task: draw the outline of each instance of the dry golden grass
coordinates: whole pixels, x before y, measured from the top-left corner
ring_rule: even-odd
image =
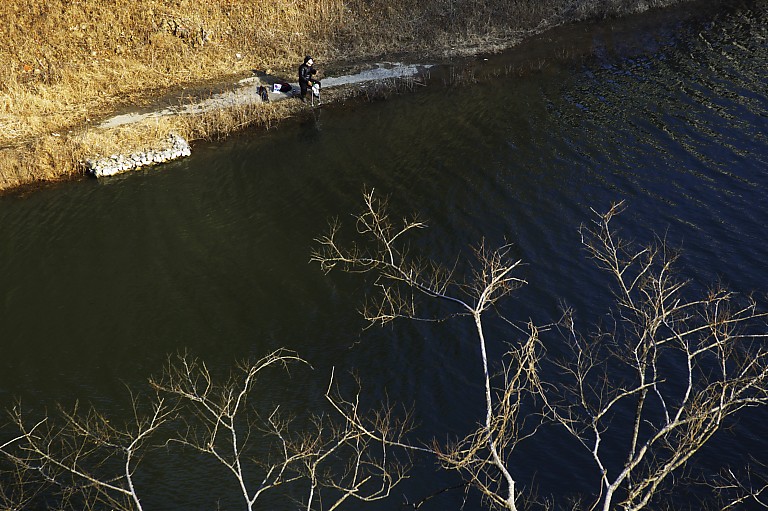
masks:
[[[504,43],[563,22],[674,3],[680,0],[356,0],[282,0],[274,3],[243,0],[8,0],[0,4],[0,161],[0,189],[82,173],[81,159],[96,153],[106,153],[120,145],[144,146],[164,130],[135,127],[99,134],[93,127],[97,121],[126,106],[142,105],[181,86],[192,86],[247,74],[254,68],[292,77],[304,54],[311,53],[328,68],[333,64],[395,53],[407,53],[435,57],[451,51]],[[298,110],[298,106],[252,106],[165,121],[165,130],[173,129],[191,139],[217,137],[247,125],[268,125]]]

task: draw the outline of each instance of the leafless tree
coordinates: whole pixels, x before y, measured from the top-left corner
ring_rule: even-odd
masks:
[[[150,399],[133,398],[133,420],[119,427],[97,411],[77,406],[34,420],[16,407],[10,415],[18,433],[0,443],[0,452],[13,468],[1,477],[18,485],[18,490],[0,492],[11,510],[33,502],[42,490],[54,489],[60,497],[59,508],[106,507],[123,510],[143,510],[134,477],[144,455],[158,438],[164,446],[179,445],[209,456],[225,469],[239,488],[245,509],[252,510],[265,492],[279,491],[307,510],[335,510],[346,504],[385,499],[408,474],[411,452],[433,455],[444,468],[459,472],[467,484],[477,489],[490,507],[511,510],[535,507],[529,481],[519,484],[513,454],[523,441],[536,441],[542,426],[561,428],[584,452],[594,473],[594,491],[587,491],[572,508],[640,510],[655,502],[662,488],[676,485],[675,477],[736,412],[768,402],[768,354],[764,348],[766,317],[752,300],[718,289],[691,300],[687,283],[676,278],[673,254],[662,241],[641,249],[620,239],[610,225],[623,206],[617,205],[581,231],[585,250],[615,282],[611,313],[595,333],[584,334],[570,310],[555,327],[507,322],[522,340],[508,346],[501,360],[489,360],[486,326],[491,314],[503,320],[501,301],[526,282],[514,274],[522,262],[512,258],[509,245],[491,251],[481,243],[467,272],[458,264],[446,267],[410,254],[408,235],[426,226],[416,218],[392,221],[385,202],[371,192],[365,194],[365,208],[355,219],[355,236],[363,239],[344,244],[341,224],[334,223],[311,257],[326,271],[339,267],[350,272],[371,273],[377,293],[363,311],[371,322],[386,323],[397,318],[434,319],[421,307],[436,300],[447,305],[448,315],[467,319],[474,328],[472,342],[478,346],[485,410],[475,430],[447,445],[417,446],[405,439],[410,430],[409,415],[387,405],[377,411],[362,406],[361,390],[341,392],[333,374],[324,396],[330,412],[297,419],[282,413],[279,404],[253,396],[258,379],[271,367],[286,375],[290,364],[309,365],[294,352],[280,349],[253,363],[244,364],[220,382],[200,360],[184,355],[170,358],[163,376],[152,380]],[[759,477],[745,477],[726,470],[714,490],[737,492],[725,505],[764,504],[766,486]],[[572,355],[554,361],[543,348],[564,341]]]
[[[186,411],[179,416],[186,426],[169,440],[211,456],[223,466],[236,481],[247,509],[252,510],[257,500],[264,492],[292,481],[298,477],[289,469],[306,453],[290,451],[284,436],[286,425],[279,415],[277,406],[265,419],[254,413],[249,401],[250,393],[258,378],[270,365],[285,368],[291,362],[305,362],[293,352],[281,350],[272,353],[252,364],[243,364],[238,367],[238,371],[222,383],[217,382],[203,362],[185,355],[170,359],[162,378],[151,380],[151,384],[160,394],[175,396]],[[245,455],[248,442],[254,442],[255,435],[264,441],[275,440],[278,449],[265,449],[269,454],[267,459],[252,459]],[[259,472],[260,476],[253,478],[250,474]],[[246,466],[250,461],[255,467]]]
[[[33,473],[25,469],[22,465],[4,457],[0,457],[0,509],[14,511],[26,508],[31,505],[44,489]],[[16,443],[23,440],[23,436],[19,435],[0,444],[0,453],[5,453],[7,449],[12,449]]]
[[[721,511],[727,511],[749,507],[756,509],[768,509],[768,478],[758,475],[757,468],[765,474],[766,464],[755,460],[753,466],[747,466],[742,473],[737,473],[729,468],[725,469],[712,481],[705,482],[706,485],[714,489],[721,503],[720,507]]]
[[[53,488],[61,499],[60,506],[84,509],[104,505],[117,510],[143,510],[140,495],[134,483],[134,477],[150,438],[174,418],[174,410],[162,397],[155,395],[146,403],[132,395],[133,421],[120,427],[112,424],[109,419],[93,408],[83,411],[77,402],[70,411],[60,407],[57,414],[50,414],[30,425],[19,404],[10,414],[19,433],[16,437],[0,446],[0,450],[13,465],[12,474],[17,485],[14,507],[29,505],[44,487]]]
[[[60,497],[56,508],[85,509],[105,508],[124,511],[143,511],[140,490],[135,483],[135,474],[141,460],[151,448],[167,447],[166,457],[174,454],[173,445],[192,449],[214,459],[238,486],[245,510],[254,510],[266,492],[279,490],[283,501],[295,500],[297,509],[334,511],[349,502],[368,502],[387,498],[408,473],[410,458],[390,452],[408,430],[407,415],[393,415],[391,407],[378,410],[362,409],[359,391],[353,401],[333,400],[335,408],[301,417],[301,424],[280,412],[280,404],[253,393],[259,379],[272,367],[286,375],[290,364],[308,364],[295,353],[282,348],[252,363],[242,363],[226,378],[216,378],[201,360],[182,354],[170,358],[161,377],[149,380],[153,395],[146,403],[133,398],[133,422],[119,427],[92,407],[83,413],[79,405],[33,421],[16,408],[11,413],[18,434],[0,445],[0,452],[11,467],[0,474],[2,509],[35,509],[54,492]],[[337,395],[333,379],[325,396]]]
[[[599,490],[589,509],[614,509],[638,510],[647,506],[659,489],[701,449],[723,425],[727,417],[745,408],[765,404],[768,400],[768,354],[762,344],[766,337],[764,317],[751,299],[741,300],[734,293],[715,289],[699,299],[688,300],[685,293],[687,283],[678,279],[673,268],[676,257],[662,242],[641,249],[617,237],[610,225],[612,218],[622,210],[622,204],[616,204],[589,227],[582,228],[583,243],[592,257],[614,280],[615,305],[608,326],[589,336],[581,336],[570,314],[563,323],[574,357],[559,364],[566,381],[572,383],[540,389],[549,415],[590,453],[599,481]],[[624,458],[620,464],[615,463],[617,448]],[[630,415],[631,421],[621,421],[620,414]],[[602,448],[609,441],[612,449]]]
[[[448,450],[436,450],[444,466],[465,473],[475,486],[494,504],[510,510],[516,510],[519,493],[506,461],[510,450],[532,432],[524,427],[529,420],[519,416],[520,404],[532,387],[530,383],[537,379],[536,362],[537,330],[533,327],[524,345],[509,352],[513,362],[506,374],[507,384],[500,389],[492,387],[487,351],[483,315],[499,300],[525,282],[513,273],[522,262],[509,259],[510,246],[492,252],[483,245],[474,250],[476,264],[470,280],[459,282],[454,275],[455,271],[431,261],[410,257],[406,236],[413,231],[424,228],[425,224],[415,218],[395,222],[389,215],[386,202],[371,191],[364,194],[365,208],[355,219],[356,232],[363,240],[345,246],[339,241],[341,224],[333,223],[330,232],[317,240],[318,246],[311,257],[327,272],[338,266],[349,272],[375,272],[376,278],[374,285],[380,293],[365,307],[364,314],[369,321],[385,323],[396,318],[424,319],[418,313],[419,295],[443,301],[456,307],[459,313],[472,319],[481,353],[480,363],[484,379],[486,416],[480,428]]]
[[[639,510],[647,506],[665,483],[674,484],[672,477],[718,432],[727,417],[747,407],[763,405],[768,401],[768,367],[762,341],[766,338],[765,315],[757,310],[756,303],[717,289],[698,299],[686,299],[686,283],[677,279],[673,267],[675,257],[663,242],[639,249],[615,236],[610,221],[623,207],[619,204],[597,219],[592,227],[582,229],[582,241],[591,257],[617,282],[611,323],[593,335],[580,335],[572,314],[566,313],[558,326],[574,356],[554,363],[562,375],[557,382],[541,381],[541,365],[552,363],[542,348],[541,329],[529,322],[519,345],[510,347],[499,379],[491,377],[483,318],[497,302],[525,282],[513,274],[521,261],[511,259],[508,245],[492,252],[482,245],[475,252],[475,264],[467,281],[458,280],[456,269],[411,257],[406,236],[426,225],[417,219],[391,220],[384,200],[369,192],[364,195],[365,209],[354,218],[357,240],[344,244],[340,223],[332,223],[330,233],[320,238],[312,257],[326,273],[337,266],[348,272],[373,273],[377,295],[363,311],[371,322],[386,322],[398,318],[420,319],[418,296],[445,301],[473,320],[484,379],[486,413],[479,429],[454,445],[434,449],[445,468],[460,470],[492,506],[515,511],[523,500],[510,455],[517,445],[539,432],[542,416],[563,427],[568,434],[585,448],[594,465],[597,483],[593,498],[585,497],[586,508]],[[628,413],[633,418],[626,424],[620,419]],[[610,442],[610,453],[602,446]]]
[[[231,377],[222,383],[217,383],[204,363],[183,354],[170,361],[162,378],[151,381],[159,393],[177,397],[180,416],[186,426],[169,442],[183,445],[210,456],[225,468],[238,484],[246,509],[253,510],[264,492],[290,484],[307,490],[297,492],[304,495],[304,509],[336,509],[347,500],[370,501],[386,498],[405,475],[405,467],[395,457],[388,457],[385,444],[381,458],[374,451],[377,439],[363,434],[360,430],[326,415],[313,415],[306,426],[295,426],[288,417],[280,414],[280,404],[275,404],[264,414],[251,404],[251,393],[258,378],[269,366],[286,370],[291,363],[307,364],[296,353],[286,350],[278,350],[251,364],[241,364]],[[395,438],[402,434],[405,423],[396,425],[387,415],[376,420],[373,426],[378,431],[391,431]],[[355,416],[364,415],[357,401],[349,410]],[[257,447],[260,456],[248,455]]]
[[[335,510],[349,499],[361,502],[371,502],[388,498],[395,487],[407,477],[411,466],[409,452],[415,448],[403,443],[403,438],[410,430],[412,423],[408,411],[396,413],[395,407],[385,403],[381,408],[373,410],[364,409],[361,404],[361,388],[357,379],[357,388],[352,399],[345,399],[336,384],[333,373],[324,397],[344,420],[329,420],[327,424],[331,431],[330,435],[323,434],[323,423],[316,419],[317,429],[306,437],[310,444],[316,444],[310,451],[315,453],[305,461],[305,471],[311,484],[306,508],[311,510],[315,494],[324,489],[332,496],[325,499],[329,504],[321,509]]]

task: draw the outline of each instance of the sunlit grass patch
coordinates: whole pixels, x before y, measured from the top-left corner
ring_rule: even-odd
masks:
[[[101,152],[109,143],[90,145],[98,121],[126,107],[147,104],[151,99],[177,89],[249,74],[254,68],[290,78],[306,53],[327,65],[405,53],[424,58],[501,48],[527,35],[569,21],[648,9],[681,0],[580,0],[511,1],[507,0],[318,0],[275,2],[254,2],[250,0],[133,0],[11,0],[0,4],[0,149],[0,188],[22,182],[45,180],[77,173],[77,163],[87,153]],[[244,107],[171,121],[193,138],[215,138],[251,125],[270,125],[281,115],[292,115],[298,105],[264,108]]]

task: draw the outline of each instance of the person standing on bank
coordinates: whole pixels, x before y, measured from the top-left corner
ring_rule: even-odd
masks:
[[[304,101],[305,96],[310,86],[316,84],[320,84],[320,81],[313,78],[313,77],[317,72],[313,67],[314,62],[311,56],[306,56],[304,59],[304,63],[300,65],[298,70],[300,91],[301,91],[301,100]]]

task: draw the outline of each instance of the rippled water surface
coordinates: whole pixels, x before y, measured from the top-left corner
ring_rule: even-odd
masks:
[[[628,210],[616,221],[624,236],[648,243],[655,233],[683,249],[680,270],[696,289],[720,281],[740,293],[756,292],[767,303],[768,201],[768,3],[756,2],[690,5],[685,9],[567,28],[538,38],[510,52],[432,72],[427,86],[386,101],[326,108],[268,133],[248,133],[218,144],[196,146],[190,159],[112,179],[64,184],[27,195],[0,198],[0,354],[0,404],[9,407],[16,397],[37,410],[77,398],[95,401],[118,416],[125,411],[125,385],[135,389],[159,371],[167,355],[186,349],[219,369],[284,345],[298,351],[315,369],[260,383],[260,396],[279,398],[285,408],[302,409],[314,406],[332,367],[357,370],[374,404],[386,391],[392,399],[413,404],[422,439],[468,431],[483,414],[479,367],[470,327],[459,319],[438,325],[399,323],[390,328],[365,330],[357,311],[364,295],[364,280],[341,275],[326,276],[308,262],[313,239],[325,231],[330,217],[346,218],[359,209],[364,187],[389,196],[396,213],[418,212],[430,225],[414,246],[448,262],[484,237],[493,246],[509,240],[526,264],[522,272],[529,284],[504,305],[504,313],[518,321],[552,322],[564,300],[587,322],[597,319],[606,306],[605,280],[582,251],[577,227],[622,199]],[[238,509],[235,489],[216,468],[202,465],[179,480],[180,466],[147,463],[145,501],[147,509]],[[524,452],[540,493],[562,495],[591,484],[577,456],[562,456],[574,446],[556,441]],[[745,465],[733,445],[749,445],[752,453],[767,452],[764,412],[748,412],[733,431],[708,451],[706,464]],[[400,504],[457,482],[426,467],[382,509],[397,509]],[[430,510],[460,507],[462,492],[449,492],[429,502]],[[506,340],[515,333],[496,329],[493,334]]]

